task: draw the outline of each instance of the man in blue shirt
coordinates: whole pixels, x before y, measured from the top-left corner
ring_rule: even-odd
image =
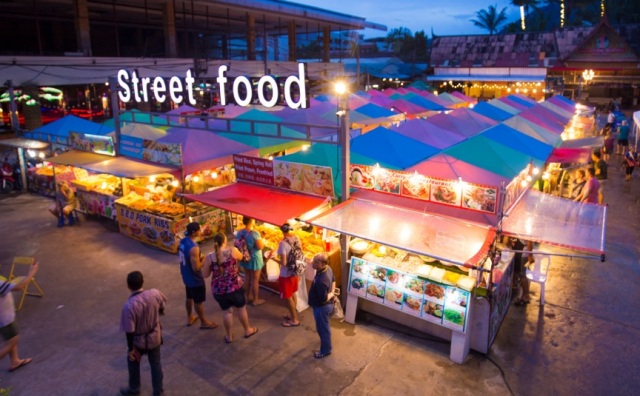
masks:
[[[185,284],[186,296],[186,308],[188,317],[186,326],[191,326],[199,319],[201,323],[200,329],[215,329],[218,325],[206,319],[204,315],[202,304],[206,299],[206,286],[201,272],[204,261],[204,257],[201,253],[200,248],[196,241],[201,234],[200,225],[196,222],[192,222],[187,225],[185,236],[181,241],[179,247],[180,267],[183,283]],[[196,315],[193,315],[194,306]]]
[[[624,154],[628,145],[629,128],[627,120],[623,120],[620,127],[618,128],[618,132],[616,152],[617,154],[622,155]]]

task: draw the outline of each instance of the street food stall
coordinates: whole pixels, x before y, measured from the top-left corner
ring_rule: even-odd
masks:
[[[38,153],[44,155],[45,150],[49,150],[49,144],[47,143],[35,140],[22,138],[10,138],[6,139],[0,139],[0,146],[10,147],[16,150],[17,164],[20,170],[20,180],[15,180],[15,182],[22,186],[24,190],[26,188],[30,191],[51,197],[54,193],[53,174],[49,175],[47,171],[42,166],[35,168],[32,172],[28,167],[28,160],[37,157]],[[31,176],[36,174],[39,176]]]
[[[304,220],[328,208],[334,193],[330,168],[238,155],[234,155],[234,165],[237,182],[202,194],[186,194],[185,198],[226,211],[234,228],[242,228],[238,215],[252,217],[259,222],[254,230],[260,232],[265,242],[265,264],[271,257],[275,258],[275,252],[282,237],[279,227],[286,222],[293,225],[296,233],[300,238],[305,257],[312,258],[316,253],[327,252],[330,258],[330,265],[339,268],[341,260],[337,240],[324,233],[320,233],[315,229],[307,229]],[[277,283],[262,280],[262,284],[277,290]]]

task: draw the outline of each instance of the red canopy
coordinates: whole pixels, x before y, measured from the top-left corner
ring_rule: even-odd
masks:
[[[281,225],[290,219],[298,217],[320,206],[325,202],[325,198],[296,193],[268,187],[239,182],[218,189],[201,194],[189,194],[184,196],[188,199],[200,202],[210,206],[252,217],[258,220],[277,225]]]
[[[550,156],[547,160],[548,163],[556,162],[561,163],[588,163],[591,157],[592,150],[589,148],[555,148],[552,152]]]

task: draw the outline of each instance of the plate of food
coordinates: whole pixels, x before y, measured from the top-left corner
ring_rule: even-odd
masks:
[[[359,290],[365,287],[365,281],[361,279],[357,278],[351,281],[351,287],[354,289]]]
[[[381,299],[384,298],[385,293],[384,286],[379,285],[375,284],[370,284],[367,289],[367,295],[377,297]]]
[[[158,234],[157,230],[149,226],[145,226],[142,231],[142,232],[146,239],[152,242],[155,242],[158,238]]]
[[[431,196],[432,201],[438,202],[451,205],[457,205],[459,197],[455,187],[451,185],[439,185],[432,187]]]
[[[402,303],[402,299],[403,295],[402,293],[396,290],[391,289],[387,289],[385,293],[385,301],[395,303],[399,305]]]
[[[164,230],[160,232],[160,238],[162,241],[164,245],[170,246],[174,245],[175,241],[175,239],[172,233],[171,234],[168,230]]]
[[[421,304],[421,300],[415,297],[405,294],[404,302],[404,306],[414,311],[419,311],[420,309]]]

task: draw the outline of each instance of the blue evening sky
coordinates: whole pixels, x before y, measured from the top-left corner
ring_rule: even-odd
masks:
[[[510,4],[510,0],[368,0],[292,0],[296,2],[364,18],[368,21],[386,25],[389,30],[400,27],[407,27],[413,32],[422,30],[431,37],[431,27],[436,35],[479,34],[487,34],[486,30],[475,27],[470,20],[475,18],[475,12],[497,3],[498,12],[506,5],[509,22],[516,20],[519,16],[519,10]],[[385,32],[368,29],[363,32],[367,38],[373,37],[386,36]]]

